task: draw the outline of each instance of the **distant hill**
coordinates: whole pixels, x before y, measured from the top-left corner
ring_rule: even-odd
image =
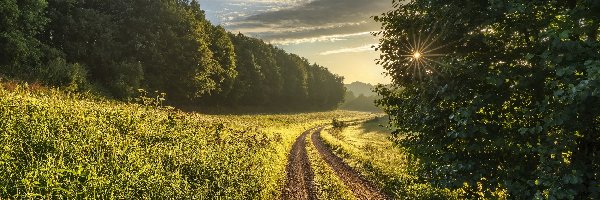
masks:
[[[374,96],[377,94],[373,92],[374,86],[370,84],[361,82],[352,82],[354,83],[344,85],[346,86],[348,92],[349,91],[351,92],[356,96],[360,96],[360,94],[361,94],[367,97]]]
[[[367,83],[357,82],[345,85],[346,89],[347,89],[344,102],[340,108],[346,110],[358,111],[371,112],[383,112],[380,108],[376,107],[374,101],[378,99],[377,94],[372,90],[376,87]]]

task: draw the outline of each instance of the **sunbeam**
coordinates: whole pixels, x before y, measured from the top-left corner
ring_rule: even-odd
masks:
[[[437,23],[427,29],[423,29],[407,31],[406,37],[400,41],[401,45],[404,49],[399,49],[400,56],[405,57],[403,67],[405,68],[404,73],[412,73],[407,75],[411,75],[416,79],[420,80],[427,76],[436,75],[444,76],[439,68],[446,66],[440,59],[448,55],[444,51],[445,48],[459,41],[451,42],[444,42],[444,37],[447,31],[443,28],[439,28]]]

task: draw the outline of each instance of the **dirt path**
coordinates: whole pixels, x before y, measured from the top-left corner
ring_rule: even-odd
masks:
[[[358,199],[389,199],[364,178],[356,171],[349,166],[339,157],[333,154],[333,152],[319,139],[322,128],[313,133],[311,139],[316,148],[322,157],[354,194]]]
[[[288,159],[288,163],[286,168],[287,176],[287,181],[286,186],[283,191],[282,198],[287,200],[288,199],[303,199],[316,199],[316,194],[314,189],[313,182],[314,175],[310,165],[306,149],[306,144],[305,140],[308,134],[315,130],[311,129],[305,132],[299,137],[295,141]]]

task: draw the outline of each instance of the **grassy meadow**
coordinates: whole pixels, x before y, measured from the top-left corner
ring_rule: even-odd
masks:
[[[341,157],[347,163],[358,171],[365,177],[383,190],[386,194],[395,199],[457,199],[458,190],[454,192],[447,190],[438,189],[420,180],[418,175],[411,170],[415,165],[409,162],[409,155],[403,152],[402,148],[395,145],[393,141],[401,138],[393,137],[388,129],[380,124],[388,124],[384,116],[364,122],[358,122],[347,124],[347,127],[339,128],[329,127],[322,131],[321,136],[324,142],[332,148],[335,154]]]
[[[182,112],[166,107],[156,107],[137,104],[116,102],[30,86],[7,84],[0,84],[0,170],[0,198],[113,198],[121,199],[130,197],[158,199],[203,199],[210,198],[233,199],[278,199],[285,180],[285,170],[288,152],[295,138],[308,128],[329,123],[334,118],[342,120],[355,120],[371,116],[364,113],[340,111],[300,114],[272,115],[208,115]]]

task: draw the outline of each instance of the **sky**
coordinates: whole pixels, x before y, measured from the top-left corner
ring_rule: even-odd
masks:
[[[202,9],[206,11],[207,18],[213,23],[221,25],[229,31],[236,33],[240,32],[246,35],[262,39],[289,52],[294,53],[306,58],[312,62],[328,68],[332,72],[345,77],[346,84],[356,81],[374,84],[381,83],[385,84],[390,82],[390,78],[383,76],[384,69],[380,66],[376,66],[376,60],[380,54],[371,47],[379,42],[371,33],[379,30],[381,26],[370,17],[379,15],[392,9],[392,0],[386,0],[199,0]]]

